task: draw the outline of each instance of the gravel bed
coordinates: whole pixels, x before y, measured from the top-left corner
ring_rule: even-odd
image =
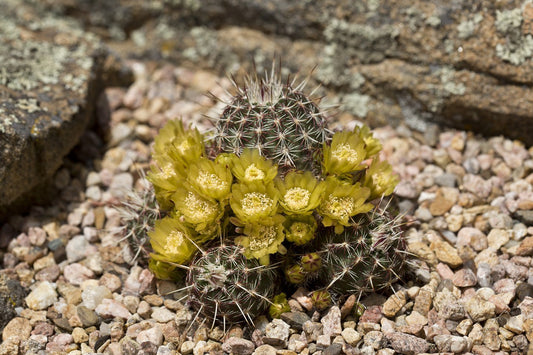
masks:
[[[54,182],[60,193],[50,206],[33,208],[29,215],[12,217],[0,230],[0,243],[2,247],[3,277],[17,280],[32,291],[25,297],[25,307],[16,307],[17,315],[3,330],[0,354],[185,354],[223,353],[264,355],[411,354],[435,353],[516,354],[532,352],[529,344],[533,337],[533,150],[503,137],[484,138],[465,132],[428,126],[423,134],[403,126],[396,129],[385,127],[373,131],[384,144],[383,153],[402,179],[395,191],[400,209],[412,222],[408,232],[410,251],[420,257],[411,279],[397,286],[396,292],[389,296],[373,294],[361,299],[366,308],[358,320],[354,315],[355,295],[321,313],[309,309],[309,299],[304,289],[300,289],[290,298],[291,311],[274,320],[263,316],[256,319],[254,328],[235,326],[225,330],[194,318],[176,284],[155,279],[148,269],[135,262],[135,252],[112,231],[122,223],[115,207],[124,198],[128,190],[142,188],[139,170],[149,167],[150,144],[158,129],[169,118],[179,116],[203,129],[209,127],[204,116],[217,108],[216,102],[204,95],[208,90],[221,97],[230,82],[206,72],[165,65],[131,62],[137,80],[128,88],[108,88],[102,98],[110,104],[110,112],[100,105],[99,120],[110,120],[109,142],[100,155],[94,152],[102,140],[90,131],[74,154],[56,174]],[[342,115],[343,125],[353,124],[354,117]]]

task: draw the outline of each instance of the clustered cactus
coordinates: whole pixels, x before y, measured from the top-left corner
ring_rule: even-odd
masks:
[[[376,290],[389,286],[400,277],[406,262],[406,248],[399,220],[378,206],[376,202],[391,194],[397,182],[390,165],[378,157],[382,146],[365,125],[351,131],[331,132],[327,126],[327,121],[317,102],[302,93],[304,86],[281,82],[274,74],[265,79],[249,78],[215,121],[215,133],[208,138],[177,120],[170,121],[161,130],[154,142],[152,170],[148,175],[163,217],[155,222],[154,229],[148,233],[152,250],[150,268],[159,278],[173,278],[179,268],[187,269],[186,285],[190,305],[205,317],[226,322],[251,321],[270,307],[270,314],[274,317],[287,310],[286,295],[278,294],[280,285],[302,284],[314,291],[310,296],[318,310],[329,306],[333,297]]]

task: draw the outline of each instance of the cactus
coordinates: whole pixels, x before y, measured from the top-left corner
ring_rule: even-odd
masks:
[[[329,140],[331,133],[328,129],[324,113],[319,107],[314,100],[301,92],[305,86],[305,81],[297,85],[293,82],[282,83],[280,77],[272,71],[271,75],[261,79],[256,76],[246,78],[244,87],[240,87],[234,82],[237,93],[230,102],[226,102],[226,106],[220,117],[215,120],[215,133],[213,137],[212,154],[216,156],[221,153],[233,153],[240,155],[244,148],[256,148],[262,156],[275,162],[282,173],[292,169],[316,171],[320,169],[321,153],[323,143]]]
[[[131,263],[140,260],[142,264],[147,262],[149,254],[149,239],[148,232],[152,230],[155,223],[161,217],[161,213],[156,198],[154,190],[145,178],[141,177],[144,185],[140,192],[133,190],[128,193],[124,202],[117,208],[123,222],[121,227],[116,232],[124,237],[121,240],[126,240],[133,250],[134,254]]]
[[[322,258],[321,278],[325,288],[339,295],[354,294],[377,291],[388,288],[397,281],[405,270],[407,263],[406,243],[401,226],[401,217],[392,218],[386,211],[377,207],[373,212],[357,215],[352,218],[350,227],[346,227],[342,233],[336,234],[331,228],[327,229],[319,252]]]
[[[220,245],[198,255],[190,264],[186,281],[189,288],[189,305],[206,318],[225,323],[238,322],[244,320],[248,323],[253,324],[253,319],[265,312],[271,304],[271,300],[277,292],[275,287],[277,275],[275,266],[263,266],[255,259],[247,259],[242,253],[242,249],[233,245]]]

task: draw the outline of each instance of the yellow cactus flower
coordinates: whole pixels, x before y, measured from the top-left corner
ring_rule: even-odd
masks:
[[[314,209],[320,204],[325,188],[325,184],[318,181],[311,172],[307,171],[303,173],[290,172],[285,176],[284,180],[277,179],[275,183],[280,193],[280,198],[279,202],[286,214],[311,214]]]
[[[159,165],[152,165],[151,170],[147,175],[147,180],[151,182],[154,187],[156,198],[160,206],[164,210],[169,210],[174,206],[170,198],[172,194],[174,194],[181,184],[184,178],[180,169],[173,164],[169,159],[160,159]]]
[[[273,183],[266,184],[256,181],[255,182],[243,184],[234,184],[232,187],[232,192],[230,202],[231,208],[239,220],[243,223],[252,223],[257,222],[265,218],[270,217],[276,214],[278,207],[279,192],[275,188]]]
[[[291,310],[291,309],[286,298],[286,294],[285,293],[281,293],[273,297],[272,302],[269,308],[269,315],[273,318],[280,318],[281,314],[292,311]]]
[[[364,169],[366,167],[361,164],[366,157],[365,144],[364,140],[356,133],[345,131],[334,133],[332,138],[331,145],[324,143],[323,153],[324,157],[323,164],[323,170],[326,175],[332,174],[335,175],[339,175]]]
[[[161,159],[169,157],[177,163],[187,166],[191,162],[196,160],[200,157],[205,155],[205,149],[202,136],[197,129],[185,129],[181,119],[176,119],[168,122],[164,127],[160,129],[158,136],[154,139],[153,158],[159,165]]]
[[[326,181],[327,185],[324,199],[316,211],[323,217],[322,222],[324,226],[335,226],[335,232],[340,233],[344,230],[344,226],[349,226],[350,222],[350,217],[360,213],[364,213],[370,211],[374,206],[369,203],[364,203],[370,194],[370,190],[366,187],[361,187],[360,183],[353,184],[348,184],[330,176]]]
[[[315,238],[315,232],[317,228],[317,223],[315,218],[311,215],[306,215],[300,216],[296,215],[294,216],[290,216],[285,220],[284,224],[286,236],[287,240],[297,245],[303,245]]]
[[[244,235],[235,238],[235,243],[244,248],[243,255],[247,258],[254,258],[259,259],[260,263],[264,265],[269,264],[269,255],[285,249],[281,244],[285,238],[283,227],[282,222],[283,224],[284,217],[280,215],[276,215],[272,217],[263,219],[260,223],[246,224],[244,228]]]
[[[194,232],[185,226],[176,219],[171,217],[166,217],[157,221],[156,220],[154,229],[148,233],[151,245],[154,251],[151,256],[154,260],[179,264],[184,264],[189,261],[197,249],[192,242],[195,236]]]
[[[149,261],[149,268],[159,280],[178,280],[180,276],[182,277],[184,276],[180,273],[180,269],[173,264],[157,260],[151,258]]]
[[[382,146],[379,140],[373,137],[373,134],[368,126],[364,125],[355,127],[354,132],[356,134],[363,140],[365,144],[366,158],[367,159],[374,156],[382,150]]]
[[[375,158],[370,165],[365,174],[363,185],[371,190],[370,198],[371,200],[376,198],[391,195],[399,181],[398,177],[393,174],[391,165],[385,161],[381,161],[377,158]]]
[[[230,171],[226,166],[218,164],[206,158],[200,158],[199,160],[190,165],[187,179],[193,188],[203,195],[218,200],[222,200],[228,197],[230,193],[233,177]]]
[[[207,198],[201,195],[186,185],[178,189],[176,193],[172,195],[172,200],[175,204],[176,210],[186,223],[192,225],[197,232],[203,233],[207,230],[211,231],[213,228],[223,216],[224,211],[220,204],[216,200]]]
[[[232,172],[237,179],[242,183],[247,183],[259,181],[265,183],[273,181],[277,174],[277,165],[273,164],[273,162],[262,157],[257,149],[244,149],[239,157],[234,156],[232,162]]]

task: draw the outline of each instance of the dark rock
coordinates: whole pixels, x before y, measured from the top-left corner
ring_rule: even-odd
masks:
[[[302,312],[287,312],[282,314],[281,315],[281,319],[291,326],[291,327],[301,331],[304,323],[310,320],[310,318],[306,313]]]
[[[5,274],[0,274],[0,332],[10,320],[17,316],[15,309],[15,307],[24,307],[24,299],[27,295],[29,291],[21,285],[19,281],[10,279]]]
[[[104,87],[102,75],[108,51],[96,37],[85,32],[73,22],[40,12],[21,1],[7,0],[2,2],[2,11],[0,15],[0,59],[3,69],[0,75],[0,162],[0,216],[10,214],[35,202],[41,202],[48,198],[51,188],[49,180],[62,162],[64,157],[77,143],[91,121],[98,92]]]
[[[80,304],[77,308],[77,313],[84,327],[89,327],[98,324],[99,319],[96,313],[92,310]]]
[[[518,219],[523,223],[530,226],[533,226],[533,210],[519,210],[514,213],[514,216]]]
[[[333,343],[325,349],[323,350],[322,354],[325,355],[339,355],[342,351],[342,344],[338,343]]]

